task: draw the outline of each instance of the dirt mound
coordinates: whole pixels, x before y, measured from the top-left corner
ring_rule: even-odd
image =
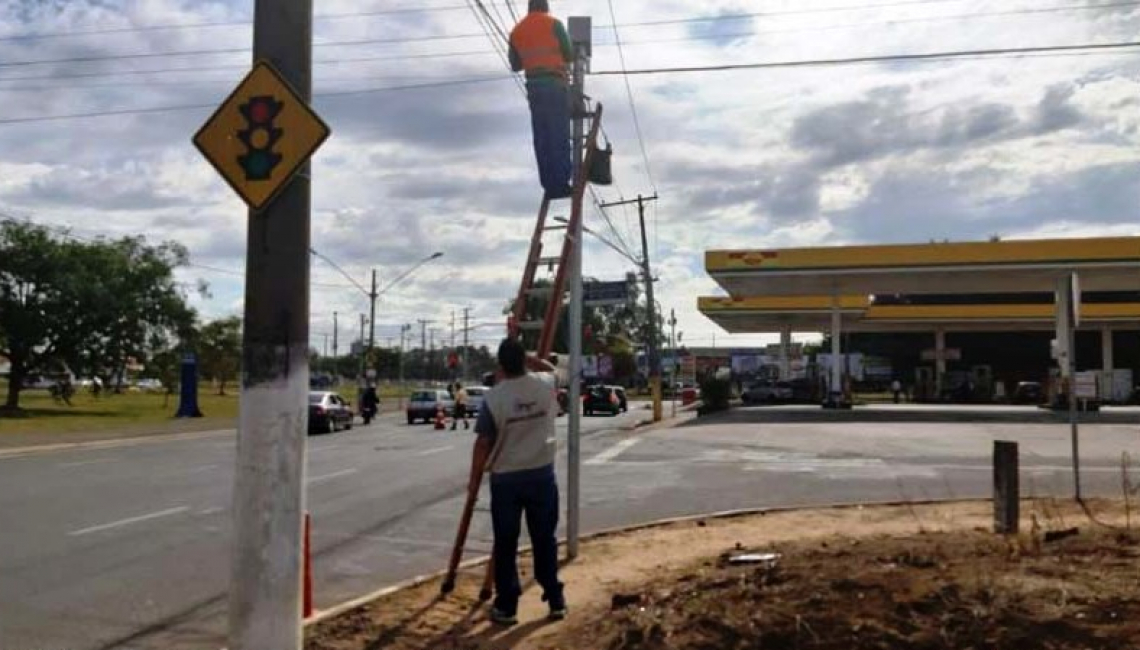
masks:
[[[482,569],[461,573],[457,592],[440,599],[438,580],[403,590],[309,628],[306,650],[704,650],[708,649],[817,650],[1113,650],[1140,649],[1140,536],[1090,521],[1075,504],[1040,501],[1024,504],[1026,536],[1008,539],[983,532],[992,524],[992,505],[979,502],[935,505],[808,510],[704,521],[697,520],[603,537],[583,544],[579,558],[562,570],[572,611],[569,620],[551,624],[532,584],[520,603],[520,625],[505,629],[490,624],[476,596]],[[1113,525],[1124,523],[1125,515],[1117,503],[1096,503],[1098,521]],[[1046,535],[1080,525],[1080,534],[1045,543]],[[734,563],[746,554],[757,555],[749,565]]]
[[[1108,534],[1082,535],[1054,544],[1026,548],[990,535],[974,532],[856,540],[835,539],[821,543],[780,545],[762,550],[781,553],[779,561],[754,567],[729,565],[726,556],[694,571],[654,582],[637,604],[593,622],[592,631],[581,637],[582,647],[630,650],[664,650],[701,648],[787,650],[806,648],[838,650],[1009,648],[1089,649],[1094,648],[1140,648],[1140,601],[1136,591],[1140,549],[1135,537]]]

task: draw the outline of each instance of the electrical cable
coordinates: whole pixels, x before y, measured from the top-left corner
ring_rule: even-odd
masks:
[[[217,103],[159,107],[100,111],[59,115],[16,118],[0,118],[0,125],[59,121],[77,119],[149,114],[217,108]],[[345,91],[337,91],[314,93],[314,97],[321,98],[355,96],[388,92],[437,88],[516,79],[514,75],[508,76],[469,79],[400,86],[394,86]]]
[[[1110,43],[1016,48],[1001,48],[939,52],[915,54],[902,54],[826,59],[801,60],[685,67],[674,67],[633,70],[607,70],[590,72],[594,76],[643,75],[787,68],[844,66],[874,63],[940,61],[968,58],[1018,57],[1025,54],[1044,53],[1083,53],[1087,52],[1117,50],[1140,47],[1140,40]]]
[[[628,101],[645,168],[646,175],[653,190],[657,193],[657,187],[652,173],[651,166],[634,98],[628,74],[623,76]],[[607,0],[611,21],[614,25],[613,32],[618,50],[621,67],[624,72],[627,68],[620,37],[617,26],[617,21],[613,5],[613,0]]]

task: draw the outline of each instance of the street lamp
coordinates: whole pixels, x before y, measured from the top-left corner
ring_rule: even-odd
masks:
[[[386,285],[383,289],[378,289],[376,268],[372,268],[371,281],[371,290],[365,288],[331,259],[310,247],[310,253],[328,263],[367,297],[370,301],[370,330],[366,355],[372,352],[375,342],[375,321],[376,303],[378,299],[424,265],[443,256],[443,252],[436,252],[426,257],[415,264]]]

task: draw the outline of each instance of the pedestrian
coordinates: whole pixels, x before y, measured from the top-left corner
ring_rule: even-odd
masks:
[[[490,472],[492,524],[494,533],[493,554],[496,596],[490,614],[491,621],[509,626],[517,622],[517,607],[521,591],[517,566],[517,555],[522,518],[525,514],[532,547],[535,578],[543,590],[543,600],[548,603],[550,620],[562,620],[568,613],[562,585],[559,581],[556,533],[559,515],[559,495],[554,468],[556,450],[555,421],[557,410],[554,394],[547,382],[525,371],[526,353],[520,341],[509,337],[498,347],[498,361],[503,378],[486,394],[476,424],[477,439],[473,449],[469,489],[477,492],[484,471]]]
[[[455,401],[453,420],[451,430],[455,431],[460,420],[462,420],[465,430],[470,428],[467,416],[468,394],[459,381],[455,383],[454,403]]]
[[[370,424],[371,420],[375,418],[378,412],[380,400],[376,387],[370,382],[361,397],[361,414],[365,425]]]
[[[892,381],[891,388],[893,395],[894,403],[899,404],[901,400],[902,386],[901,382],[897,378]]]
[[[525,71],[528,103],[530,108],[533,140],[541,184],[548,199],[566,198],[572,195],[571,174],[570,96],[567,75],[568,67],[573,58],[573,49],[564,25],[549,14],[548,0],[529,0],[528,13],[513,29],[509,38],[509,57],[512,71]]]

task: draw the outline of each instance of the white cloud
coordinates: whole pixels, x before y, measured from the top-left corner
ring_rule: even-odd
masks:
[[[1008,58],[952,62],[727,72],[630,78],[661,201],[650,211],[650,242],[663,306],[675,309],[688,341],[708,336],[717,328],[696,312],[695,297],[716,288],[702,270],[706,248],[805,246],[854,242],[1137,233],[1132,214],[1140,168],[1140,64],[1128,55]],[[511,82],[503,81],[317,99],[315,104],[335,133],[313,161],[313,245],[363,283],[374,266],[388,280],[434,249],[446,254],[384,297],[381,331],[420,317],[449,322],[451,310],[473,305],[481,319],[496,321],[517,287],[539,197],[524,99]],[[246,210],[189,143],[210,108],[72,120],[0,124],[0,210],[94,234],[139,234],[186,243],[198,263],[239,272],[243,267]],[[1127,40],[1140,28],[1140,10],[1124,7],[1014,14],[1008,12],[1049,7],[964,0],[863,9],[855,0],[696,1],[625,0],[615,4],[628,66],[644,68]],[[79,30],[248,20],[251,3],[192,0],[73,0],[0,4],[0,120],[141,108],[216,104],[241,75],[249,52],[23,65],[23,61],[250,47],[250,28],[237,26],[74,35]],[[471,13],[465,9],[318,20],[314,81],[318,93],[503,75],[502,65],[485,37],[347,46],[335,42],[480,34]],[[621,78],[594,77],[588,93],[606,104],[606,130],[615,143],[617,187],[598,189],[605,201],[651,192]],[[330,332],[332,311],[341,313],[343,339],[366,302],[334,269],[314,261],[313,288],[313,332]],[[554,1],[556,12],[594,15],[597,71],[619,67],[606,3],[599,0]],[[210,279],[214,298],[194,302],[207,315],[225,315],[241,308],[242,278],[194,267],[181,273],[182,280]],[[621,277],[631,264],[598,243],[586,249],[588,275]],[[321,0],[319,14],[356,13],[414,6],[369,0]],[[620,236],[637,246],[636,212],[619,208],[610,212]],[[756,12],[761,18],[639,26],[634,23]],[[172,69],[181,71],[67,79],[61,77]],[[70,37],[11,40],[15,36],[61,32]],[[591,210],[589,226],[617,237]],[[450,52],[468,53],[444,58],[391,58]]]

